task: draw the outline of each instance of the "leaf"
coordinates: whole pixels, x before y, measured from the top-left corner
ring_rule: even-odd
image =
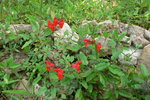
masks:
[[[87,71],[86,71],[82,73],[81,74],[82,77],[86,77],[94,71],[89,70]]]
[[[141,72],[144,76],[148,76],[149,75],[147,67],[143,64],[141,64],[141,68],[140,66],[141,70]]]
[[[81,47],[80,46],[76,44],[77,45],[68,46],[67,49],[75,52],[79,50]]]
[[[58,78],[55,72],[50,72],[52,73],[49,73],[50,78],[54,79],[58,79]]]
[[[150,96],[150,95],[146,95],[145,98],[145,100],[149,100]]]
[[[80,89],[78,89],[75,95],[75,98],[77,98],[77,100],[85,100],[83,99],[82,90]]]
[[[109,98],[113,95],[113,91],[112,90],[108,90],[107,92],[103,94],[104,99],[108,99]]]
[[[122,33],[123,34],[119,35],[118,40],[121,40],[126,36],[126,32],[122,32]]]
[[[31,20],[30,23],[31,21],[32,29],[35,31],[39,29],[39,24],[35,21]]]
[[[79,57],[82,62],[83,65],[88,65],[88,61],[86,55],[84,53],[80,52]]]
[[[124,74],[119,67],[120,66],[115,65],[111,65],[109,68],[109,71],[114,74],[120,76],[124,76]]]
[[[23,45],[21,49],[23,49],[28,46],[34,41],[30,40],[28,41]]]
[[[108,43],[109,46],[114,47],[116,46],[116,42],[114,40],[110,40]]]
[[[6,93],[15,94],[26,95],[34,95],[24,90],[5,90],[1,92]]]
[[[42,78],[39,73],[38,76],[36,79],[34,79],[32,84],[34,85],[38,83],[41,79]]]
[[[103,86],[106,87],[106,81],[108,80],[105,80],[105,76],[101,73],[99,75],[100,80],[100,84],[101,82]]]
[[[86,81],[83,81],[79,83],[86,89],[88,88],[88,85]]]
[[[57,88],[52,88],[51,91],[51,93],[50,93],[53,98],[56,98]]]
[[[47,36],[51,35],[52,33],[53,32],[49,29],[47,29],[44,31],[44,35]]]
[[[26,15],[27,17],[27,19],[28,17],[34,31],[38,30],[39,28],[39,24],[35,21],[37,21],[37,17],[30,15]],[[37,2],[36,6],[38,4]]]
[[[127,91],[121,90],[123,91],[119,91],[119,94],[124,97],[130,98],[130,99],[134,97],[129,93]]]
[[[91,94],[93,90],[93,85],[91,84],[89,84],[88,89],[88,90]]]
[[[66,99],[67,98],[65,94],[61,94],[61,98],[64,99]]]
[[[110,36],[110,33],[109,33],[105,30],[104,29],[103,35],[106,39],[107,38]]]
[[[112,50],[112,54],[111,58],[112,60],[116,60],[122,52],[122,50],[120,50],[113,48]]]
[[[87,82],[95,78],[96,73],[92,72],[94,73],[92,73],[86,77],[86,80]]]
[[[44,93],[48,90],[47,89],[46,87],[40,87],[38,90],[37,95],[40,96],[44,94],[46,94]]]
[[[110,64],[108,63],[100,63],[96,65],[95,64],[95,69],[99,71],[102,71],[106,69]]]

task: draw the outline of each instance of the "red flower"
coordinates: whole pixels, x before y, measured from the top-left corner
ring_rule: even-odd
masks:
[[[96,43],[96,40],[94,40],[92,41]]]
[[[73,67],[71,68],[76,68],[76,71],[79,71],[80,69],[80,65],[82,62],[83,61],[79,61],[71,66]]]
[[[54,64],[48,61],[44,61],[47,63],[46,68],[47,71],[50,71],[51,69],[51,65],[52,67],[53,68],[54,68]]]
[[[53,33],[55,30],[55,24],[53,23],[49,20],[48,21],[48,26],[51,30]]]
[[[55,26],[57,26],[58,22],[57,17],[54,17],[54,21],[53,21]]]
[[[60,28],[62,28],[64,24],[64,19],[62,19],[59,21],[58,22],[57,17],[54,17],[53,24],[49,19],[48,22],[48,26],[52,31],[53,33],[55,31],[55,27],[59,24]]]
[[[98,43],[96,47],[97,51],[100,51],[101,47],[102,47],[101,44],[102,43]]]
[[[85,44],[84,44],[86,48],[89,44],[93,44],[92,43],[89,39],[85,38],[84,40]]]
[[[62,28],[64,24],[64,19],[62,19],[59,21],[59,25],[61,29]]]
[[[55,71],[53,72],[57,72],[58,78],[58,79],[62,79],[63,78],[63,74],[64,72],[61,68],[57,68],[53,70]]]
[[[46,65],[46,70],[49,71],[52,69],[50,67]]]

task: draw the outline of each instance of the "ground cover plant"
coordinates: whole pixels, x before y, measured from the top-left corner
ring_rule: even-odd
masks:
[[[102,26],[87,25],[84,27],[79,26],[84,19],[101,21],[110,19],[112,20],[116,19],[131,24],[136,24],[147,29],[149,28],[149,5],[147,0],[117,0],[104,2],[97,0],[14,0],[8,1],[2,0],[0,3],[0,42],[0,99],[5,100],[26,100],[24,99],[33,100],[102,100],[149,100],[150,96],[150,89],[149,80],[150,76],[145,65],[141,64],[141,66],[135,66],[127,64],[122,65],[117,60],[122,51],[128,49],[121,41],[127,33],[125,32],[121,34],[115,29],[111,32],[104,31],[101,37],[97,32]],[[71,27],[73,31],[77,32],[80,38],[75,44],[65,43],[60,40],[54,40],[54,31],[63,28],[64,23],[68,23]],[[31,32],[26,31],[14,32],[7,32],[11,24],[31,24],[33,31]],[[105,48],[101,42],[98,41],[103,37],[107,38],[112,38],[108,44],[109,48]],[[128,56],[126,60],[130,60],[130,56]],[[112,5],[115,1],[116,5]],[[91,37],[86,37],[88,35]]]

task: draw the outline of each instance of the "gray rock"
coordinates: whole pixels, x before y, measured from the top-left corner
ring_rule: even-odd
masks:
[[[96,20],[89,21],[85,20],[82,22],[82,26],[86,26],[84,25],[90,24],[98,26],[100,24],[96,22]]]
[[[134,45],[139,44],[143,45],[141,46],[143,47],[150,43],[150,41],[146,39],[150,39],[150,32],[140,27],[135,25],[130,25],[132,26],[129,26],[128,30],[127,30],[129,35],[130,35],[131,40],[133,41]]]
[[[141,49],[137,49],[137,51],[134,47],[130,47],[128,50],[124,50],[119,57],[118,61],[122,64],[136,65],[138,60],[138,58],[141,54],[142,49],[141,51]]]
[[[150,44],[146,46],[145,46],[143,50],[142,49],[142,53],[138,60],[138,65],[142,64],[146,65],[150,73]]]
[[[76,44],[76,43],[79,39],[79,37],[77,33],[72,31],[70,27],[67,23],[64,23],[64,24],[63,28],[58,29],[58,30],[53,33],[54,37],[54,38],[56,41],[60,41],[62,43],[67,43]]]
[[[105,30],[108,32],[113,32],[114,29],[117,29],[119,34],[121,34],[123,32],[127,32],[127,36],[130,37],[131,41],[130,40],[129,44],[132,42],[134,45],[139,44],[143,45],[142,46],[142,48],[148,44],[150,44],[150,31],[147,30],[143,28],[136,25],[131,25],[122,23],[117,20],[113,21],[109,20],[104,21],[99,23],[95,22],[95,20],[91,21],[84,21],[82,24],[82,26],[85,26],[87,24],[96,23],[93,25],[102,25],[102,27],[98,30],[98,34],[99,32],[101,36]]]
[[[5,33],[9,33],[11,32],[18,33],[24,31],[29,32],[33,32],[32,26],[29,24],[12,24],[11,26],[10,24],[9,30]]]

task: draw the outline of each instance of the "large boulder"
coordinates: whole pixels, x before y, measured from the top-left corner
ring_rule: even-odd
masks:
[[[63,28],[61,28],[57,30],[53,33],[54,38],[56,41],[60,41],[62,43],[67,43],[76,44],[76,43],[79,39],[79,37],[77,33],[72,31],[72,30],[68,24],[66,23],[65,22]]]
[[[138,63],[139,65],[142,64],[146,65],[150,73],[150,44],[146,46],[145,46],[143,50],[142,49],[142,53],[138,60]]]

